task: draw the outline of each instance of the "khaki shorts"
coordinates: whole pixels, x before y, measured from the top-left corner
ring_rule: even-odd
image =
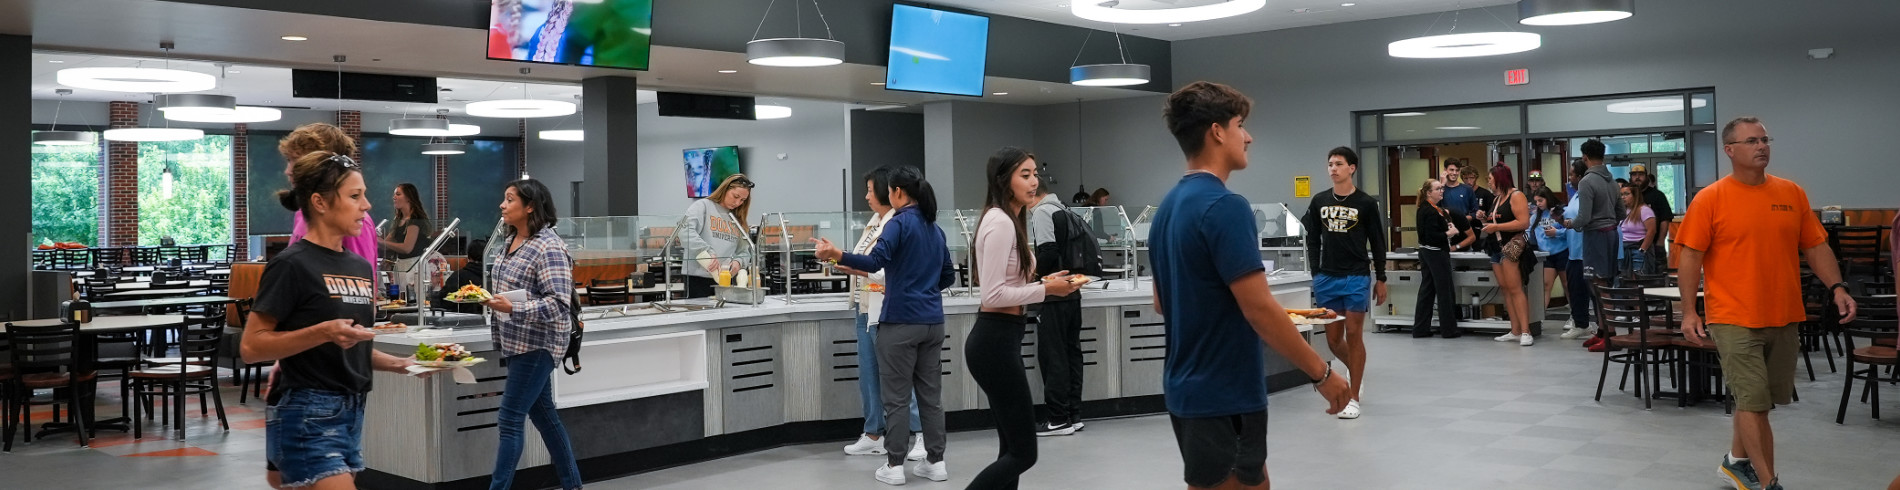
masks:
[[[1798,326],[1794,325],[1776,327],[1754,328],[1723,324],[1711,324],[1707,327],[1719,352],[1723,374],[1735,400],[1737,410],[1753,412],[1767,412],[1775,405],[1785,405],[1792,402],[1797,355],[1800,347]]]

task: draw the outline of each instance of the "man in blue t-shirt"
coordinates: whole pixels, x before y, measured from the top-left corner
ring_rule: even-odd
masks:
[[[1247,488],[1266,488],[1266,426],[1268,397],[1262,340],[1307,375],[1329,403],[1328,414],[1340,413],[1350,399],[1348,384],[1338,378],[1301,335],[1269,289],[1258,251],[1257,232],[1247,200],[1227,189],[1224,182],[1232,172],[1246,168],[1251,137],[1243,126],[1252,101],[1231,87],[1208,82],[1195,82],[1169,96],[1163,118],[1188,159],[1186,174],[1164,198],[1151,226],[1149,241],[1154,271],[1156,309],[1165,317],[1167,346],[1163,391],[1185,467],[1184,479],[1191,489],[1225,487],[1236,483]]]
[[[1473,187],[1460,182],[1462,166],[1457,162],[1449,158],[1444,161],[1442,176],[1445,188],[1441,206],[1450,212],[1470,219],[1477,210],[1477,205]]]

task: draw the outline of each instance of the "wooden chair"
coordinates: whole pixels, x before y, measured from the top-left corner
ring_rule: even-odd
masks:
[[[589,282],[587,298],[590,305],[612,305],[625,304],[630,301],[625,281],[612,279],[594,279]]]
[[[1596,319],[1602,331],[1609,335],[1609,349],[1605,349],[1595,399],[1599,402],[1607,379],[1608,366],[1612,363],[1624,364],[1624,379],[1626,383],[1631,367],[1635,368],[1635,395],[1643,399],[1646,410],[1652,408],[1653,391],[1660,380],[1659,368],[1672,365],[1669,354],[1678,336],[1666,335],[1651,332],[1649,302],[1641,298],[1641,290],[1637,288],[1598,287],[1595,309]],[[1624,390],[1625,383],[1619,382],[1619,390]]]
[[[1879,382],[1900,382],[1891,375],[1883,378],[1881,372],[1883,368],[1890,369],[1898,364],[1895,347],[1890,344],[1885,346],[1874,344],[1881,339],[1892,341],[1898,332],[1895,308],[1889,307],[1860,307],[1858,318],[1849,324],[1839,328],[1849,350],[1845,358],[1846,375],[1836,421],[1838,425],[1843,423],[1848,402],[1856,380],[1864,381],[1861,400],[1865,404],[1871,398],[1873,420],[1879,420]],[[1867,339],[1868,343],[1862,344],[1854,339]],[[1856,364],[1865,368],[1856,372]]]
[[[174,330],[179,341],[179,357],[148,360],[149,367],[133,371],[129,375],[135,384],[132,396],[143,399],[165,399],[169,402],[167,416],[179,440],[183,440],[185,435],[185,408],[187,397],[198,394],[202,416],[208,416],[207,401],[216,408],[217,415],[225,431],[229,431],[229,425],[217,386],[215,364],[222,342],[223,330],[222,317],[190,319]],[[142,410],[144,403],[132,403],[134,411],[131,415],[135,439],[142,439],[143,421],[153,418],[152,410]]]
[[[233,385],[239,387],[240,404],[247,403],[249,397],[256,397],[263,399],[264,395],[263,391],[268,380],[268,376],[263,369],[274,366],[275,362],[243,363],[236,344],[241,343],[246,323],[252,308],[253,299],[247,298],[236,301],[233,308],[236,316],[227,324],[235,328],[236,338],[233,342],[231,362],[234,373]]]
[[[89,411],[90,398],[82,404],[81,395],[91,391],[80,389],[95,380],[95,372],[80,372],[76,353],[79,325],[75,323],[63,323],[58,325],[35,327],[8,324],[6,332],[14,373],[9,390],[12,397],[7,417],[20,423],[9,424],[5,434],[4,450],[10,451],[13,438],[13,430],[24,426],[27,439],[31,438],[30,409],[32,391],[38,389],[63,389],[68,398],[66,402],[74,409],[71,418],[81,447],[88,447],[90,429],[87,425],[87,416],[81,412]]]

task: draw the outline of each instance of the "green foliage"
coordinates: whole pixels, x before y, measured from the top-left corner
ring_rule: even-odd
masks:
[[[31,153],[32,191],[32,238],[34,243],[55,242],[75,242],[92,245],[98,241],[100,170],[101,148],[97,144],[85,146],[34,146]]]
[[[232,137],[227,135],[208,135],[200,140],[172,142],[143,142],[139,144],[139,244],[156,245],[166,236],[173,237],[178,244],[202,244],[231,243],[232,152],[231,147]],[[167,167],[172,173],[171,193],[167,196],[163,184]]]

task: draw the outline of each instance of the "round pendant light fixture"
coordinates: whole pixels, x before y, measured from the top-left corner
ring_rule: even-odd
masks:
[[[95,143],[91,132],[73,131],[37,131],[32,134],[32,139],[35,144],[49,146],[67,146],[90,145]]]
[[[134,67],[89,67],[61,69],[57,72],[56,79],[59,84],[76,88],[119,92],[168,93],[195,92],[216,88],[216,80],[212,75],[181,70]]]
[[[1520,24],[1539,26],[1569,26],[1610,22],[1632,17],[1634,13],[1634,0],[1520,0],[1518,4]]]
[[[1072,14],[1084,19],[1102,22],[1128,24],[1160,24],[1198,22],[1242,15],[1261,9],[1266,5],[1266,0],[1229,0],[1212,4],[1190,7],[1159,9],[1118,9],[1119,1],[1080,0],[1070,2]]]
[[[1607,112],[1622,114],[1638,114],[1664,112],[1678,112],[1683,110],[1684,103],[1681,97],[1657,98],[1618,102],[1607,104],[1606,108]],[[1708,106],[1708,100],[1697,98],[1690,103],[1691,108],[1702,108]]]
[[[280,120],[282,116],[281,110],[275,108],[251,106],[237,106],[231,111],[182,111],[174,109],[164,113],[165,118],[172,121],[206,123],[251,123],[275,121]]]
[[[584,130],[572,129],[570,130],[543,130],[539,132],[539,139],[555,141],[584,141]]]
[[[112,141],[153,142],[184,141],[200,139],[204,136],[204,131],[197,129],[151,127],[147,128],[128,128],[110,129],[104,132],[105,139]]]
[[[815,67],[836,65],[843,63],[845,44],[836,40],[809,38],[775,38],[754,40],[747,43],[748,62],[755,65],[779,67]]]
[[[460,124],[450,123],[447,135],[445,136],[452,137],[472,136],[480,134],[482,128],[478,125],[466,124]]]
[[[425,155],[455,155],[464,154],[467,144],[456,142],[450,142],[448,143],[429,143],[423,145],[421,153]]]
[[[388,132],[393,135],[410,136],[442,137],[449,136],[451,131],[450,124],[446,119],[432,118],[406,118],[391,119]]]
[[[498,118],[532,118],[566,116],[576,112],[576,106],[572,103],[560,101],[528,99],[511,99],[507,100],[493,100],[468,103],[465,107],[468,116]]]
[[[1517,32],[1477,32],[1473,33],[1427,36],[1392,42],[1388,46],[1389,56],[1404,58],[1452,58],[1490,56],[1524,52],[1541,47],[1541,36],[1535,33]]]
[[[755,119],[760,120],[779,119],[790,118],[793,113],[792,108],[786,106],[774,105],[755,105]]]
[[[1151,71],[1149,65],[1137,64],[1098,64],[1075,66],[1071,67],[1071,84],[1081,86],[1091,86],[1106,87],[1140,85],[1148,83],[1151,79]]]
[[[157,96],[154,103],[156,110],[162,113],[166,119],[178,121],[178,117],[196,118],[213,117],[226,117],[235,115],[236,100],[233,96],[210,94],[169,94]]]

